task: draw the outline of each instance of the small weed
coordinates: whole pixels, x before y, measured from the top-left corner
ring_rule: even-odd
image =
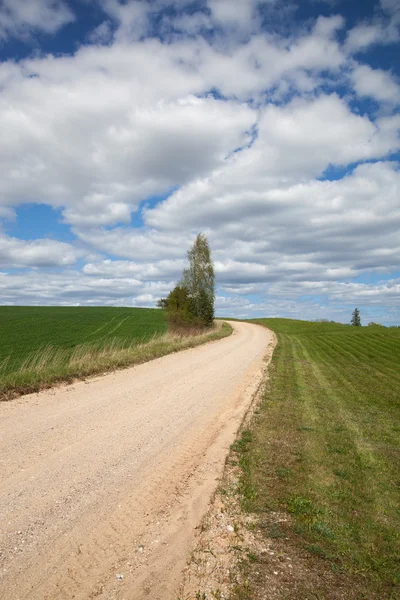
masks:
[[[321,511],[316,508],[311,500],[307,498],[300,496],[294,495],[288,499],[287,504],[287,509],[289,513],[299,516],[306,517],[314,517],[318,515]]]
[[[333,472],[336,476],[346,480],[350,478],[348,473],[346,471],[335,469]]]
[[[322,558],[327,558],[327,555],[325,551],[322,547],[317,544],[311,544],[306,546],[306,549],[312,554],[318,556]]]
[[[326,539],[332,539],[336,538],[334,533],[326,523],[319,521],[316,522],[311,525],[311,529],[313,532]]]
[[[252,439],[252,433],[248,430],[243,430],[239,439],[231,445],[231,449],[235,452],[244,452],[246,451],[249,444],[251,443]]]
[[[251,551],[248,551],[247,556],[250,562],[257,562],[259,560],[258,555]]]
[[[250,585],[248,581],[243,582],[245,583],[235,585],[232,591],[232,600],[251,600],[252,598],[252,593]]]
[[[244,500],[251,500],[255,499],[256,495],[256,491],[253,485],[246,482],[247,481],[243,481],[239,483],[238,490],[240,494],[241,494]]]
[[[284,538],[285,536],[284,532],[282,530],[280,525],[278,524],[272,524],[267,527],[267,534],[269,538],[273,539],[277,539]]]

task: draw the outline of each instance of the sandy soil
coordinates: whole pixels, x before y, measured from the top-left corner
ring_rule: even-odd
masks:
[[[220,341],[165,357],[134,368],[0,404],[0,596],[1,600],[34,599],[86,599],[90,598],[138,600],[142,598],[172,600],[176,598],[186,560],[194,539],[195,530],[204,514],[223,468],[228,449],[261,381],[265,355],[273,352],[273,334],[260,326],[232,322],[234,334]]]

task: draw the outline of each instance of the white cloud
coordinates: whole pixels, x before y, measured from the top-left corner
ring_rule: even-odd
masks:
[[[120,47],[97,49],[83,49],[75,58],[30,60],[11,70],[7,63],[0,71],[7,83],[0,100],[0,162],[4,175],[0,183],[2,202],[10,206],[23,201],[42,201],[58,207],[65,207],[64,216],[68,223],[84,225],[103,225],[130,221],[130,215],[144,199],[154,194],[161,194],[207,172],[223,162],[226,156],[248,139],[247,131],[254,122],[256,115],[249,107],[233,102],[219,102],[210,97],[198,98],[189,92],[203,88],[197,76],[189,76],[175,61],[173,53],[165,53],[160,43],[149,41],[132,50]]]
[[[349,31],[346,41],[346,48],[350,53],[362,51],[377,43],[384,43],[385,39],[385,31],[381,24],[374,25],[366,24],[359,24]]]
[[[400,262],[398,231],[400,224],[400,209],[398,198],[400,175],[395,163],[361,164],[354,173],[338,181],[306,181],[302,183],[285,184],[282,180],[265,177],[264,173],[241,166],[214,174],[214,178],[187,186],[156,208],[147,212],[147,220],[155,227],[171,231],[202,230],[208,231],[217,262],[217,271],[223,282],[271,282],[279,279],[294,281],[354,277],[369,270],[395,270]]]
[[[397,0],[380,0],[381,14],[376,8],[375,15],[369,20],[356,24],[348,33],[345,44],[346,50],[350,53],[363,52],[375,44],[385,45],[397,43],[400,39],[400,6]]]
[[[40,31],[49,34],[53,34],[65,25],[75,20],[75,18],[67,3],[61,0],[2,0],[2,4],[0,8],[0,39],[8,38],[9,36],[22,37],[28,37],[36,31]]]
[[[118,27],[116,35],[116,39],[120,41],[137,40],[146,34],[149,26],[148,14],[150,11],[150,4],[137,0],[131,0],[126,3],[115,0],[101,0],[100,3],[104,11],[117,22]]]
[[[352,72],[353,85],[356,92],[359,96],[370,97],[380,102],[387,102],[395,104],[400,102],[400,86],[389,72],[379,69],[373,69],[367,65],[359,65]]]
[[[88,38],[91,43],[98,44],[107,44],[113,40],[113,32],[112,23],[109,21],[104,21],[89,34]]]
[[[77,271],[68,270],[58,273],[35,270],[22,274],[9,274],[0,272],[0,293],[1,303],[8,304],[12,303],[45,305],[54,304],[68,305],[75,304],[120,306],[125,305],[130,306],[135,305],[135,298],[140,298],[139,302],[146,298],[146,305],[155,305],[157,299],[167,294],[171,284],[156,282],[143,282],[139,279],[126,277],[92,277]]]
[[[253,28],[259,29],[256,26],[256,9],[258,4],[258,0],[208,0],[208,7],[210,8],[212,18],[217,25],[230,29],[231,28],[236,29],[244,34],[250,33]]]
[[[170,260],[178,260],[182,258],[182,248],[188,249],[192,241],[192,234],[186,230],[182,233],[176,231],[172,237],[169,232],[153,230],[143,230],[127,227],[116,227],[112,229],[82,228],[74,228],[74,232],[85,244],[90,244],[99,251],[143,263],[157,261],[161,259]]]
[[[235,100],[221,101],[204,95],[209,89],[218,88],[226,95],[246,99],[288,76],[292,85],[311,92],[316,80],[305,71],[339,67],[343,58],[336,42],[329,38],[341,22],[335,17],[330,20],[319,21],[314,31],[289,45],[281,47],[259,36],[229,54],[217,50],[203,41],[179,41],[168,46],[155,39],[129,45],[116,43],[109,47],[85,47],[70,57],[30,59],[17,64],[9,62],[0,64],[0,126],[3,134],[0,143],[0,164],[5,175],[0,182],[1,202],[8,207],[27,201],[46,202],[56,207],[64,207],[64,218],[71,224],[83,226],[107,225],[130,222],[130,213],[145,199],[205,175],[224,163],[226,156],[249,141],[248,133],[257,118],[256,110]]]
[[[216,169],[210,178],[199,179],[183,187],[158,207],[145,212],[146,223],[152,227],[175,228],[184,226],[197,227],[210,227],[234,219],[257,216],[260,211],[267,211],[273,219],[275,214],[284,219],[288,210],[295,212],[299,204],[294,196],[292,202],[286,190],[300,181],[308,182],[309,178],[320,176],[329,165],[345,165],[352,162],[377,158],[400,147],[399,135],[400,121],[399,116],[383,118],[373,123],[366,118],[352,114],[345,103],[336,96],[322,96],[312,102],[296,101],[284,107],[268,105],[260,115],[258,137],[252,147],[234,156],[220,169]],[[306,187],[304,196],[305,208],[310,209]]]
[[[143,263],[130,261],[114,260],[108,259],[100,262],[92,263],[87,263],[82,270],[84,274],[95,276],[118,277],[137,277],[146,281],[176,281],[181,277],[183,270],[186,265],[184,260],[179,258],[175,260],[166,260],[162,259],[155,262],[147,262]]]
[[[41,239],[30,241],[21,240],[0,234],[0,266],[5,268],[26,267],[51,267],[55,266],[62,267],[73,265],[83,253],[81,251],[69,244],[49,239]]]
[[[398,2],[398,0],[380,0],[380,4],[383,10],[388,13],[392,15],[398,15],[400,12],[400,6]]]

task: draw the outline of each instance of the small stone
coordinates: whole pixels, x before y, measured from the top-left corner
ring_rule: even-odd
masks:
[[[233,533],[234,531],[234,527],[230,525],[226,525],[228,526],[226,528],[228,532]]]
[[[142,553],[144,551],[144,547],[143,545],[139,545],[137,549],[138,551],[138,552]]]
[[[124,579],[124,575],[120,574],[116,574],[116,579],[118,580],[122,580]]]

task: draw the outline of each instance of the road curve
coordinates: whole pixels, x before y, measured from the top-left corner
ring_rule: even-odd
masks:
[[[1,600],[118,599],[175,599],[186,556],[192,544],[195,528],[204,513],[223,467],[225,456],[260,381],[265,356],[273,354],[274,337],[271,332],[257,325],[231,322],[235,332],[228,338],[169,356],[129,369],[0,404],[0,596]]]

